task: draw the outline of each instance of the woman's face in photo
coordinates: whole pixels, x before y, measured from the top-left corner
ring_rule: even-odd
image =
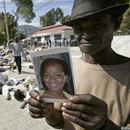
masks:
[[[50,62],[52,63],[48,63],[45,67],[44,70],[43,79],[45,84],[48,89],[49,90],[57,92],[58,91],[62,91],[64,85],[68,78],[68,75],[65,76],[63,68],[61,65],[55,62]]]

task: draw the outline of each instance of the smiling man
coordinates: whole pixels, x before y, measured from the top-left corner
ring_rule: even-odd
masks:
[[[45,103],[41,103],[41,98],[37,92],[33,91],[30,93],[31,97],[28,101],[30,105],[30,113],[32,117],[36,118],[41,117],[45,117],[48,124],[55,128],[62,128],[62,130],[120,130],[122,126],[129,126],[130,124],[130,67],[130,59],[126,57],[120,55],[113,51],[111,47],[111,43],[113,38],[113,34],[120,26],[122,20],[122,16],[130,5],[126,4],[117,5],[114,0],[75,0],[70,20],[62,24],[72,26],[74,31],[75,37],[78,43],[80,49],[83,53],[83,55],[80,59],[76,60],[73,64],[76,86],[77,95],[70,98],[70,102],[65,102],[59,111],[57,110],[59,105],[53,106],[50,111],[48,106],[44,106]],[[47,112],[43,111],[43,107],[45,111]],[[62,112],[62,115],[59,114]]]

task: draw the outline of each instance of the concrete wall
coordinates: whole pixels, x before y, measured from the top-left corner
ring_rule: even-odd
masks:
[[[130,35],[126,35],[122,36],[114,36],[112,43],[112,46],[113,50],[119,54],[123,55],[127,57],[130,57]]]
[[[74,35],[73,30],[62,30],[64,31],[59,31],[50,33],[46,33],[41,35],[41,42],[45,42],[45,38],[43,37],[48,36],[50,36],[51,41],[54,42],[55,38],[54,40],[54,35],[62,34],[61,35],[61,40],[63,40],[64,37],[68,38],[66,39],[70,38],[70,35]],[[40,36],[40,35],[39,34],[39,36]],[[61,41],[61,42],[62,42],[62,41]]]
[[[41,37],[41,42],[44,43],[45,41],[45,36],[50,36],[50,38],[53,46],[55,40],[54,37],[54,35],[60,35],[61,33],[61,40],[58,40],[62,43],[63,42],[63,38],[66,37],[68,39],[69,38],[70,40],[70,36],[73,35],[74,35],[73,30],[64,30],[55,32],[40,34],[38,35],[34,35],[31,37],[34,37],[32,38],[36,40],[36,37]]]

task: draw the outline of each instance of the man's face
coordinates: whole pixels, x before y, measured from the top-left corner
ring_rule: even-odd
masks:
[[[112,38],[113,40],[114,24],[114,23],[112,19],[111,20],[111,15],[107,14],[103,15],[100,15],[93,17],[89,19],[77,20],[73,22],[73,28],[76,40],[77,40],[79,47],[82,52],[86,54],[95,54],[102,51],[102,50],[106,49],[110,49]]]

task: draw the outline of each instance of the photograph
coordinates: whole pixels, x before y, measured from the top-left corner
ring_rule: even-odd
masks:
[[[31,57],[33,65],[36,78],[40,93],[44,102],[61,102],[61,103],[69,100],[71,96],[76,94],[74,77],[73,72],[71,56],[70,52],[69,47],[64,47],[62,48],[58,48],[40,51],[31,53]]]

